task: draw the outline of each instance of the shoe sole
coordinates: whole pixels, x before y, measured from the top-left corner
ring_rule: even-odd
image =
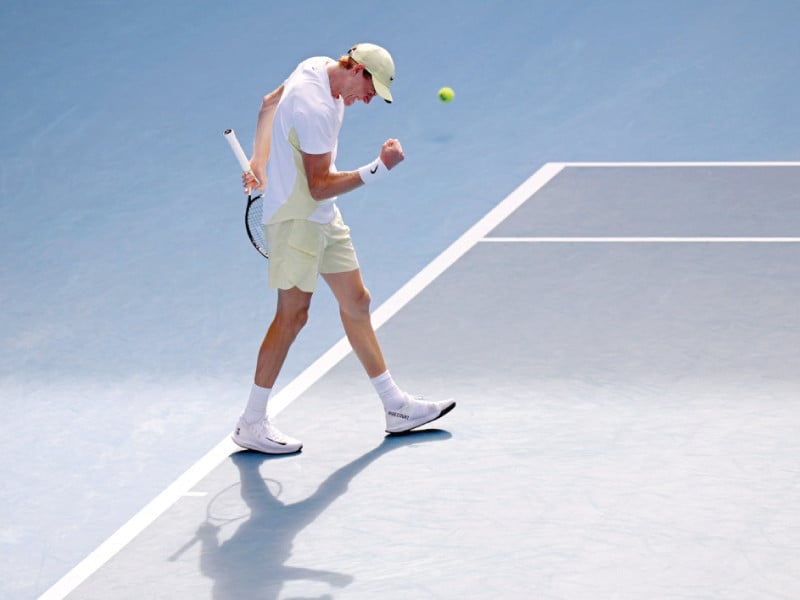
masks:
[[[414,422],[410,424],[406,424],[406,426],[401,429],[392,430],[388,429],[384,430],[388,433],[396,435],[399,434],[407,433],[416,428],[432,422],[444,416],[453,410],[456,405],[455,401],[443,409],[439,414],[432,418],[418,422]]]
[[[269,450],[264,447],[259,447],[255,444],[249,444],[241,440],[237,440],[235,436],[231,436],[232,441],[239,446],[246,449],[266,454],[290,454],[300,452],[302,449],[302,443],[298,448],[290,445],[281,445],[276,443],[274,448],[270,446]]]

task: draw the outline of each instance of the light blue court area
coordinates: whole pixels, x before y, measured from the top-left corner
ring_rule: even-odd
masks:
[[[732,598],[793,597],[799,594],[800,418],[800,312],[800,164],[678,164],[546,164],[374,312],[381,338],[398,379],[436,398],[455,396],[459,406],[442,420],[409,436],[385,437],[375,395],[343,341],[333,347],[281,393],[272,411],[280,426],[306,442],[301,455],[276,458],[241,451],[225,440],[63,580],[46,598],[97,599],[114,598],[530,598],[672,598]]]
[[[273,597],[366,596],[395,578],[381,565],[394,558],[422,573],[415,595],[460,593],[481,574],[487,593],[551,577],[550,597],[570,597],[603,555],[618,566],[609,544],[637,555],[643,580],[661,557],[666,584],[700,554],[704,564],[729,565],[755,597],[796,591],[786,537],[798,531],[783,507],[795,500],[790,457],[794,375],[785,373],[796,344],[797,167],[769,165],[800,160],[800,35],[800,2],[785,0],[410,2],[391,4],[190,0],[2,1],[0,8],[0,474],[0,598],[35,599],[61,581],[80,582],[74,594],[94,595],[113,579],[120,596],[135,593],[114,565],[135,564],[157,582],[168,575],[206,595],[247,574],[211,552],[203,571],[196,536],[212,498],[233,510],[219,521],[218,543],[265,525],[267,493],[292,510],[270,564]],[[234,462],[225,442],[248,396],[257,349],[274,308],[275,294],[266,289],[265,265],[244,235],[238,167],[221,135],[229,127],[249,149],[260,101],[306,56],[341,54],[358,40],[385,44],[396,61],[395,104],[355,105],[345,116],[336,167],[351,170],[373,160],[385,138],[400,138],[407,160],[384,181],[341,198],[340,207],[353,235],[392,369],[403,386],[434,396],[458,395],[459,407],[440,424],[444,433],[386,443],[370,391],[348,353],[332,296],[322,289],[278,383],[278,420],[308,446],[297,459]],[[728,525],[702,537],[695,526],[708,506]],[[266,485],[245,502],[242,485],[257,470]],[[289,577],[290,567],[339,574],[305,581]],[[639,587],[608,568],[597,580]],[[446,84],[457,92],[453,103],[441,104],[435,93]],[[514,215],[494,211],[509,196],[521,204]],[[642,161],[690,161],[692,166],[641,165]],[[652,527],[639,521],[644,507],[653,508]],[[774,509],[771,523],[760,520],[758,506]],[[353,544],[332,553],[331,536]],[[512,546],[524,534],[542,546]],[[712,589],[719,580],[712,573],[697,589]],[[666,507],[686,502],[684,520]],[[699,485],[697,504],[684,491]],[[365,524],[344,523],[358,511]],[[498,559],[523,552],[504,567]],[[685,550],[685,564],[668,562]]]

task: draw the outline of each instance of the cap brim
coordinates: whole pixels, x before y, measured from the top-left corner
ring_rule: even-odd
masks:
[[[376,93],[388,103],[393,103],[393,98],[389,89],[389,88],[377,80],[377,78],[373,77],[373,85],[375,89]]]

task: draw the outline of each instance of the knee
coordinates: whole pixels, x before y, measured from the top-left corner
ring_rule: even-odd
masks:
[[[309,306],[294,307],[290,310],[286,309],[279,311],[275,318],[281,328],[292,333],[293,335],[297,335],[306,324],[308,320],[309,310]]]
[[[360,291],[352,296],[347,303],[341,306],[342,313],[352,318],[356,318],[368,316],[370,312],[371,300],[371,296],[368,289],[362,287]]]

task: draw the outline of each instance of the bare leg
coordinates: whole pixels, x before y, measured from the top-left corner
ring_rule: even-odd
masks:
[[[363,283],[359,269],[351,272],[323,275],[339,303],[340,312],[345,331],[353,349],[371,379],[388,372],[370,317],[370,295]],[[451,411],[455,406],[455,402],[451,400],[435,402],[427,402],[412,398],[409,394],[402,393],[396,406],[391,405],[383,398],[386,420],[386,431],[390,433],[404,433],[437,419]]]
[[[371,297],[363,282],[359,269],[350,272],[331,274],[323,274],[324,279],[331,289],[339,304],[341,319],[348,339],[356,355],[362,364],[368,376],[372,378],[384,373],[387,369],[377,337],[371,323],[370,308]]]
[[[279,290],[277,307],[275,316],[266,334],[259,351],[254,381],[256,385],[266,388],[272,388],[283,365],[289,349],[300,331],[307,321],[312,294],[296,288],[288,290]]]

